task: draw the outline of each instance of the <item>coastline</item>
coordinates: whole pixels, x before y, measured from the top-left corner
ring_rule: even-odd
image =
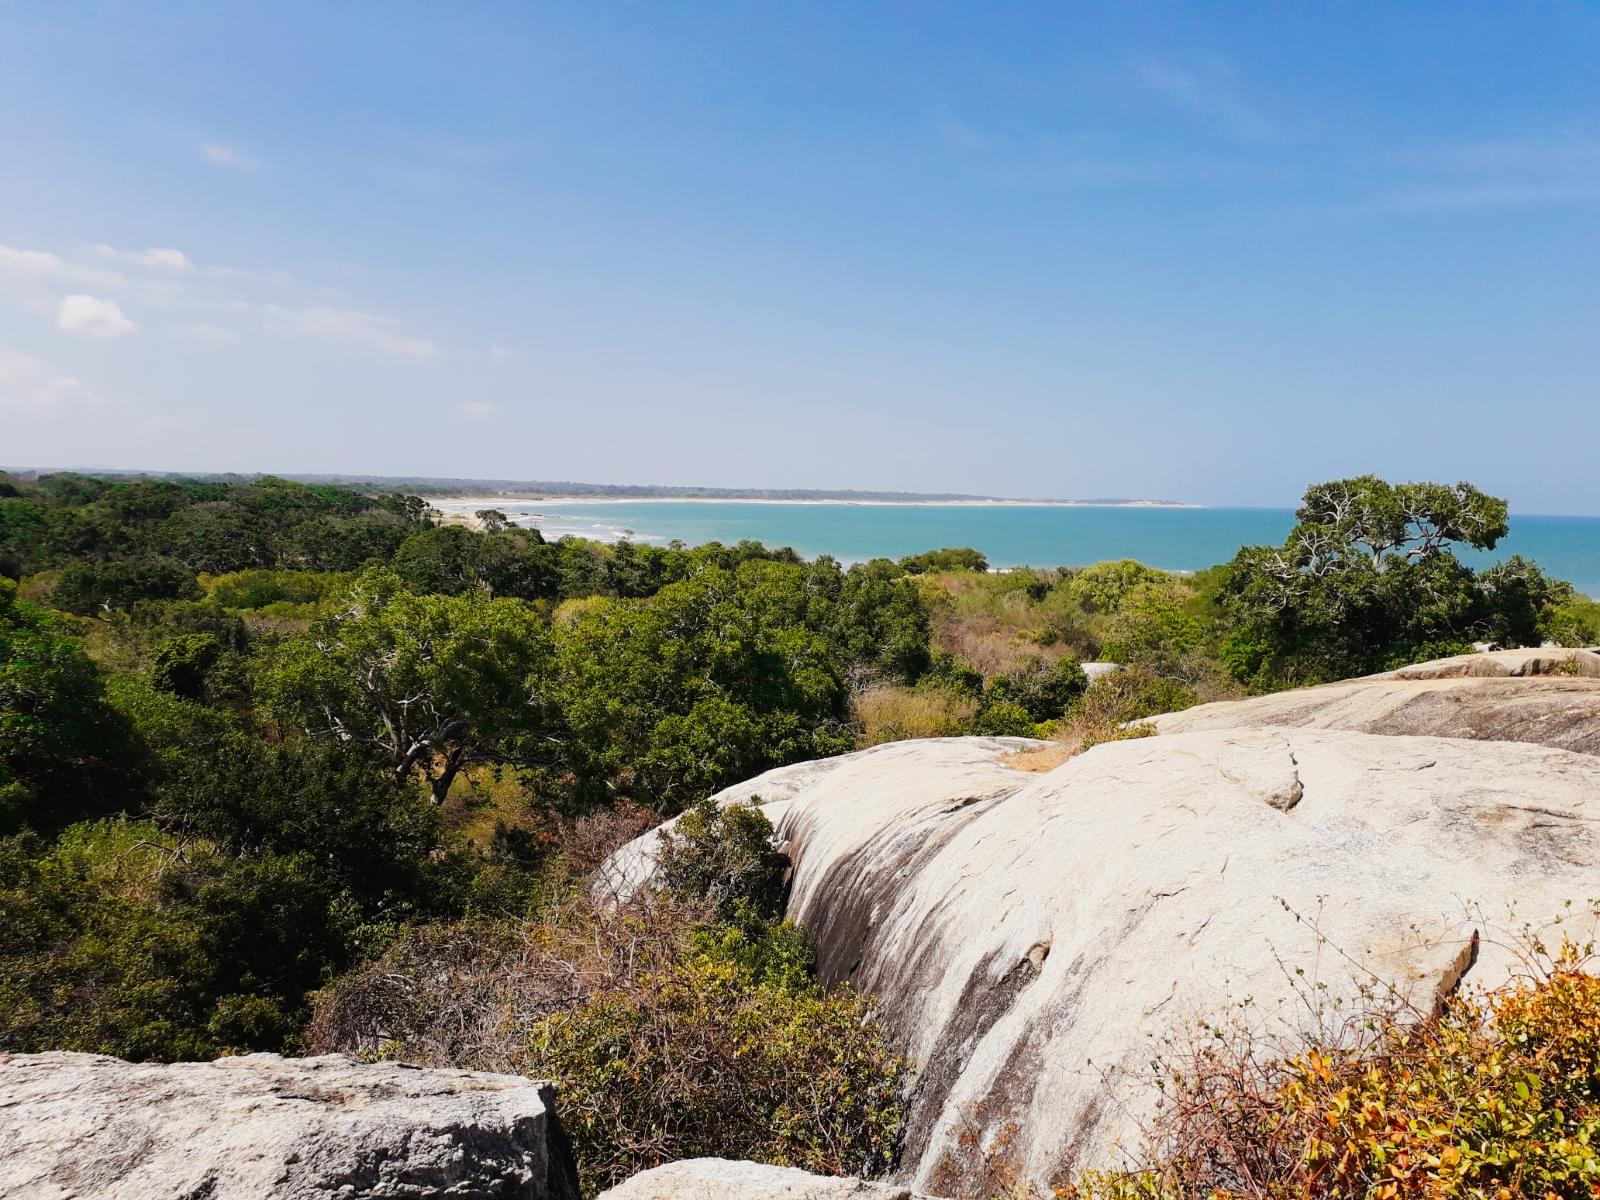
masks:
[[[946,500],[818,499],[784,499],[764,497],[704,497],[562,496],[502,494],[486,496],[465,495],[424,497],[435,509],[447,504],[463,512],[472,508],[488,508],[508,504],[524,506],[537,504],[558,505],[663,504],[752,504],[784,506],[958,508],[1074,508],[1201,509],[1209,506],[1189,503],[1153,500],[1103,501],[1000,499]]]

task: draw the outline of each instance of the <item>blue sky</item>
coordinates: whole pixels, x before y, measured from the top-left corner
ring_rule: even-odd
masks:
[[[1291,504],[1308,481],[1370,470],[1396,478],[1470,479],[1531,512],[1600,513],[1593,461],[1600,432],[1600,6],[1585,4],[1160,5],[301,5],[10,4],[0,17],[0,463],[228,470],[329,471],[732,485],[891,488],[1043,496],[1154,496],[1208,503]]]

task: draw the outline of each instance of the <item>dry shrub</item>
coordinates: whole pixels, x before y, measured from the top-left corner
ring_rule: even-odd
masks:
[[[1600,981],[1590,971],[1593,946],[1566,942],[1532,974],[1497,990],[1449,998],[1437,1013],[1417,1011],[1379,988],[1353,1007],[1337,1008],[1308,990],[1311,1032],[1288,1038],[1265,1038],[1244,1024],[1202,1027],[1163,1067],[1163,1110],[1151,1130],[1147,1166],[1131,1173],[1090,1174],[1072,1190],[1089,1200],[1196,1200],[1228,1197],[1393,1200],[1464,1198],[1591,1200],[1600,1193]]]
[[[912,738],[955,736],[963,732],[978,710],[978,702],[974,699],[936,688],[911,689],[891,686],[874,686],[859,694],[854,700],[854,719],[858,732],[858,744],[863,747]]]
[[[771,826],[755,806],[726,810],[709,803],[688,812],[662,849],[660,882],[623,906],[595,897],[584,880],[568,888],[533,921],[472,922],[410,931],[379,960],[320,994],[306,1035],[307,1049],[552,1078],[558,1084],[560,1113],[575,1148],[585,1194],[670,1159],[721,1154],[833,1173],[879,1170],[890,1162],[901,1118],[905,1069],[868,1001],[847,988],[824,990],[814,981],[812,948],[799,928],[773,918],[782,904],[783,857],[771,848]],[[564,871],[601,856],[630,828],[628,815],[574,821],[554,863]]]
[[[713,1155],[787,1165],[823,1174],[878,1174],[891,1163],[901,1120],[905,1065],[892,1048],[868,1001],[847,988],[825,992],[808,980],[798,957],[806,948],[791,925],[753,933],[727,927],[705,935],[695,952],[644,971],[535,1027],[532,1036],[535,1058],[559,1082],[561,1112],[587,1189],[601,1188],[662,1162]]]
[[[1024,667],[1029,660],[1079,657],[1097,644],[1062,634],[1075,624],[1062,613],[1060,602],[1041,602],[1029,594],[1030,573],[1000,575],[957,572],[923,577],[922,592],[930,612],[933,649],[949,653],[988,675],[1012,673]]]
[[[621,801],[612,806],[582,816],[562,818],[558,827],[558,838],[563,866],[574,880],[585,879],[593,875],[616,850],[657,827],[661,820],[660,814],[647,806],[629,801]]]

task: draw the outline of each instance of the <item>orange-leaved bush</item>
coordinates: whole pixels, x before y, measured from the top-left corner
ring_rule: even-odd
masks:
[[[1417,1018],[1392,1005],[1345,1024],[1342,1033],[1275,1060],[1219,1032],[1209,1047],[1194,1051],[1166,1077],[1168,1104],[1155,1132],[1155,1159],[1141,1172],[1087,1175],[1072,1190],[1096,1200],[1313,1197],[1334,1200],[1512,1200],[1593,1200],[1600,1195],[1600,979],[1584,970],[1587,952],[1568,943],[1538,979],[1518,981],[1492,993],[1453,998],[1438,1015]]]

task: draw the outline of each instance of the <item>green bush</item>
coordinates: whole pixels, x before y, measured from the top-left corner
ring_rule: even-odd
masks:
[[[773,826],[755,803],[721,806],[708,797],[691,806],[662,837],[657,877],[664,888],[684,901],[705,901],[719,920],[728,921],[741,913],[769,919],[782,915],[789,859],[772,846]]]
[[[984,696],[986,712],[989,708],[1005,705],[1021,710],[1028,719],[1029,724],[1061,719],[1071,703],[1086,691],[1088,680],[1079,663],[1068,657],[1052,663],[1036,659],[1014,673],[994,676],[987,683]]]
[[[144,556],[108,562],[75,564],[64,571],[50,599],[57,608],[81,615],[94,615],[109,610],[128,610],[141,600],[192,599],[200,595],[194,572],[178,560],[153,556]]]
[[[823,1174],[878,1174],[890,1164],[900,1123],[905,1068],[865,999],[845,989],[827,993],[789,969],[774,970],[760,949],[746,945],[731,953],[725,943],[712,937],[704,948],[535,1025],[530,1038],[534,1062],[559,1082],[563,1124],[573,1142],[586,1195],[656,1164],[683,1158],[718,1156],[792,1166]],[[794,935],[774,932],[782,954],[793,953]]]

